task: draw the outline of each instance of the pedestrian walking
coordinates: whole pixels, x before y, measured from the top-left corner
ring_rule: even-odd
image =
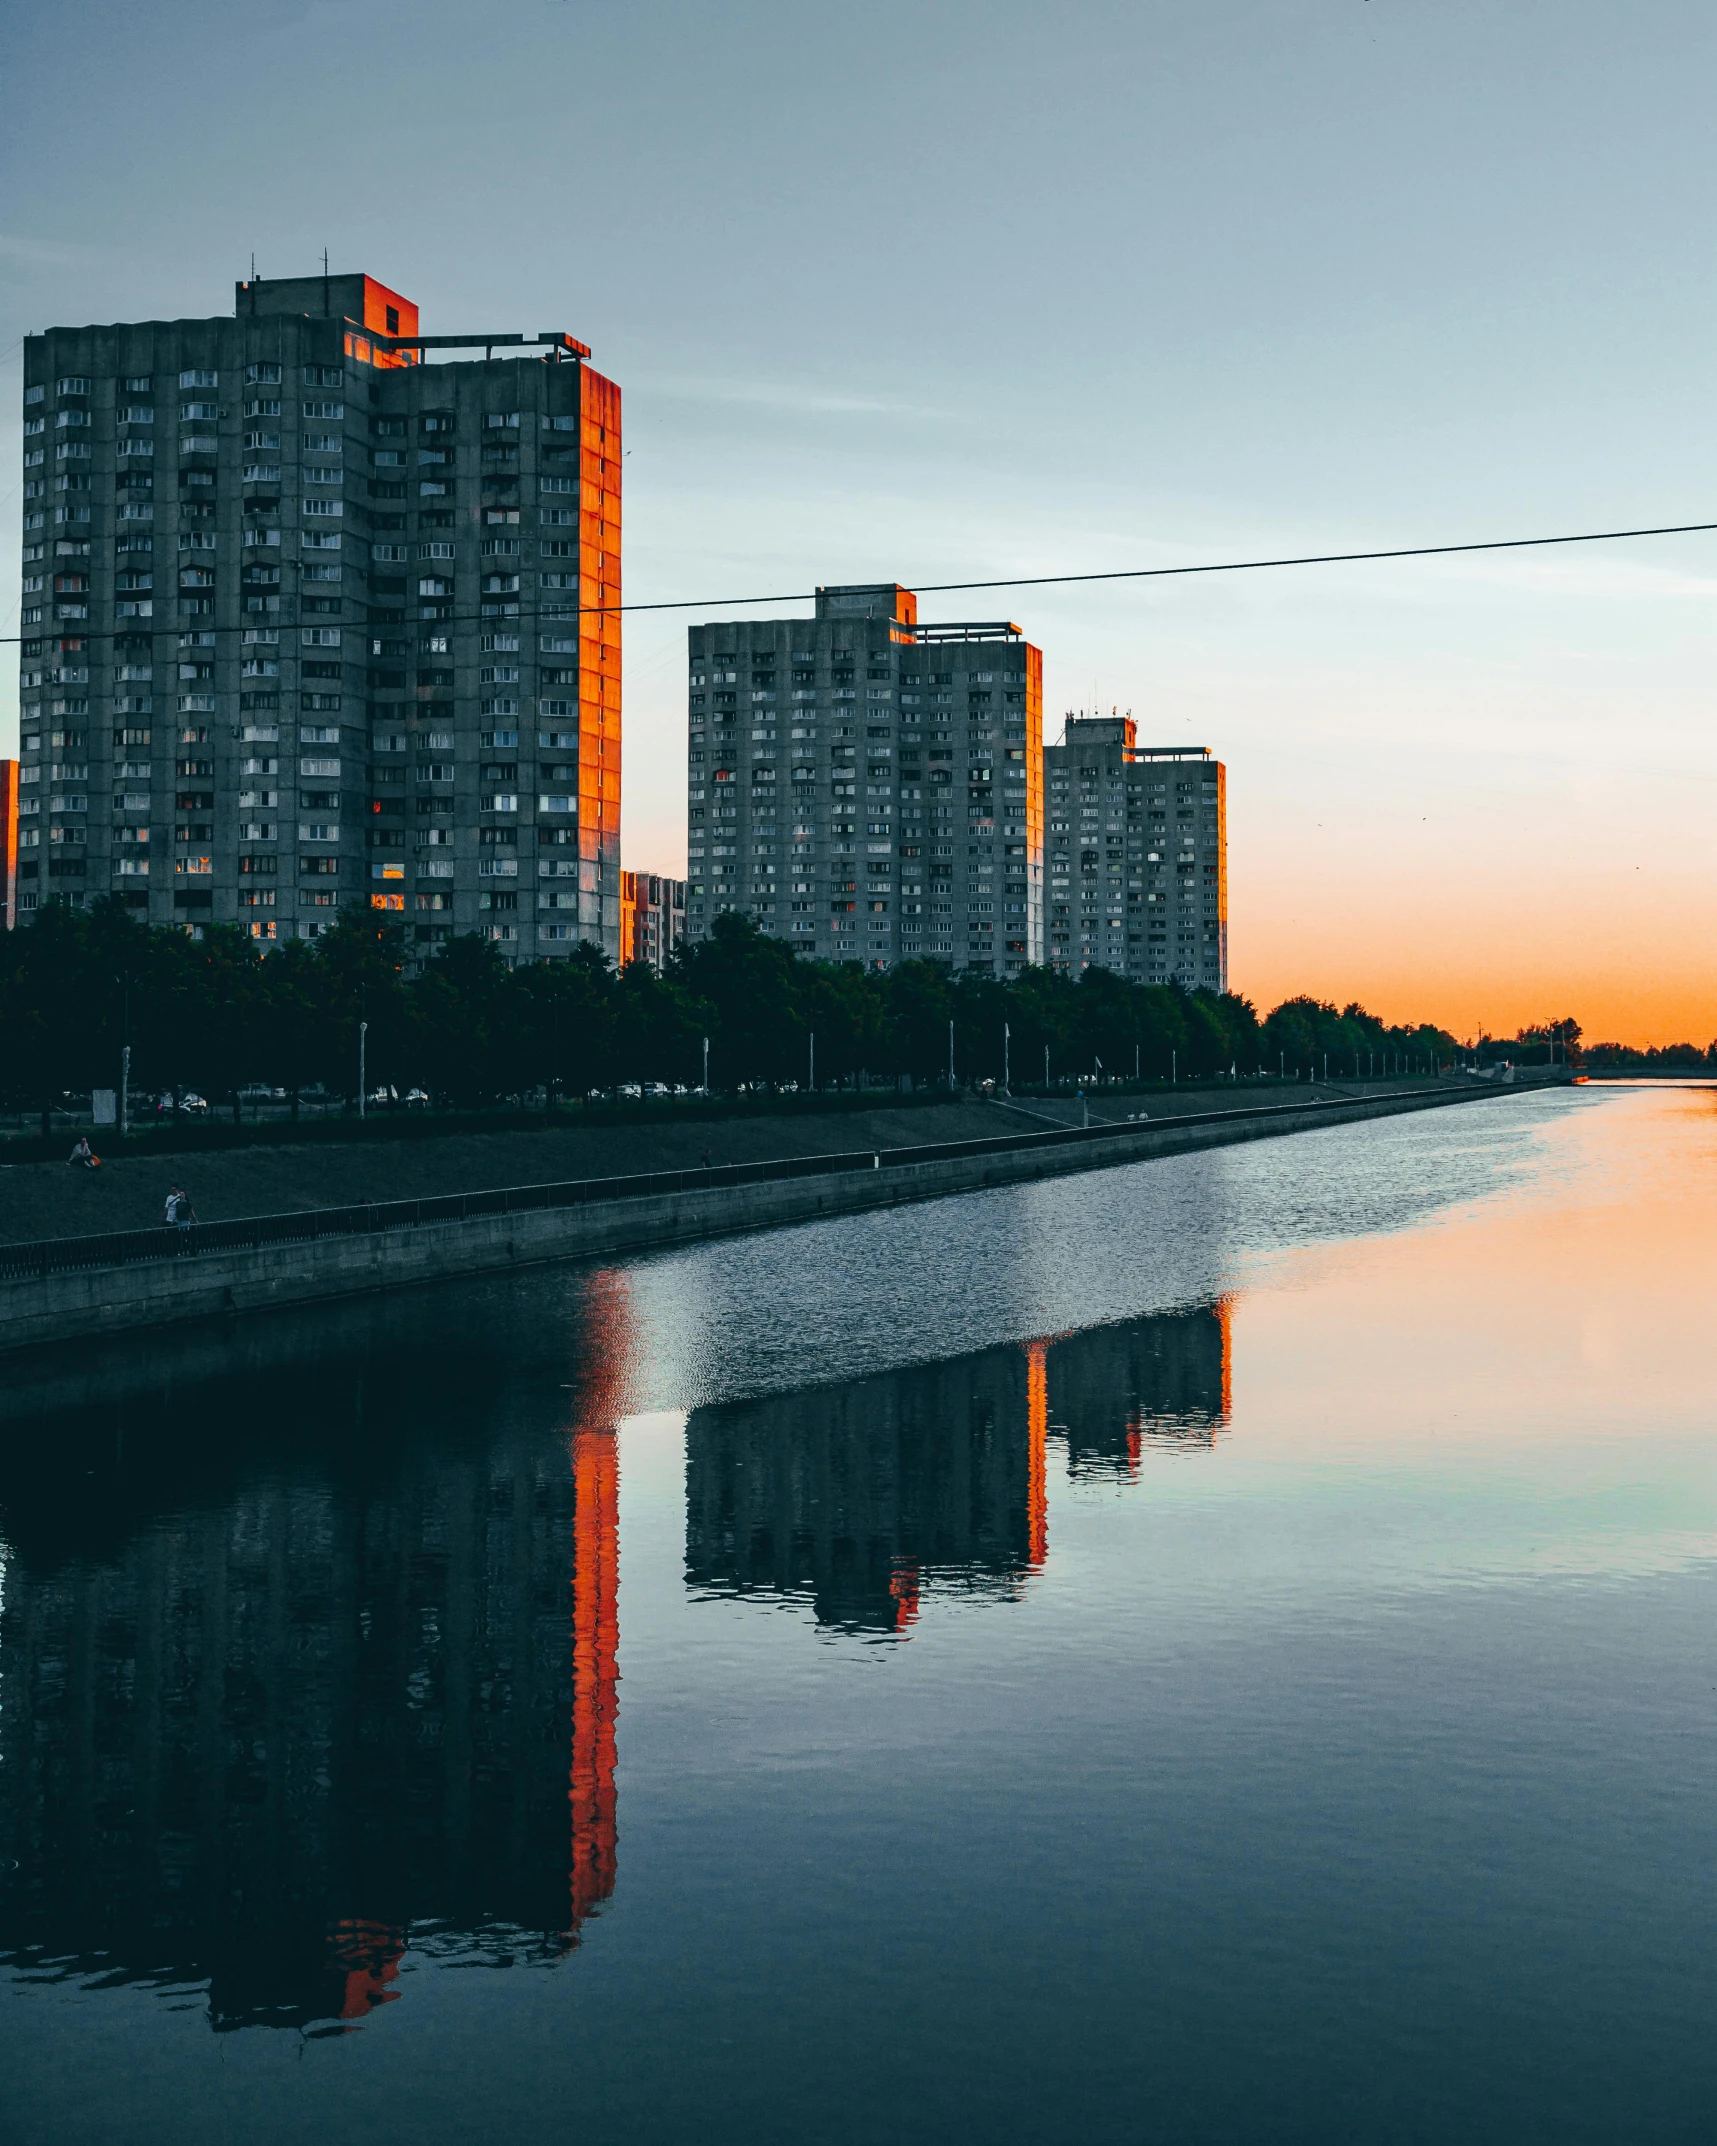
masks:
[[[180,1186],[175,1185],[170,1189],[164,1206],[163,1224],[186,1232],[197,1219],[190,1197]]]

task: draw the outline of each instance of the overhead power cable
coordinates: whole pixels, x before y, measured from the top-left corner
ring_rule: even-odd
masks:
[[[1442,557],[1717,532],[1717,522],[1592,531],[1514,539],[1498,539],[1332,553],[1291,555],[1068,574],[1007,577],[910,585],[915,595],[975,592],[1240,573],[1328,565]],[[817,589],[789,592],[569,607],[560,615],[564,621],[576,617],[751,607],[815,601]],[[477,625],[505,631],[513,621],[490,614],[467,613],[406,622],[412,625]],[[143,623],[108,633],[77,632],[77,621],[60,621],[68,637],[97,640],[143,637]],[[262,630],[255,623],[198,627],[186,630],[227,634]],[[45,626],[35,633],[0,636],[0,645],[55,636],[55,629]],[[551,627],[558,621],[553,617],[531,613],[541,627]],[[148,633],[177,630],[150,625]]]
[[[1312,554],[1081,573],[909,585],[916,595],[1232,573],[1343,563],[1356,563],[1599,542],[1717,531],[1716,522],[1588,532],[1518,539],[1489,540],[1330,554]],[[603,607],[582,607],[591,610],[648,611],[689,609],[814,600],[816,590],[784,595],[709,599],[700,604],[684,600]]]

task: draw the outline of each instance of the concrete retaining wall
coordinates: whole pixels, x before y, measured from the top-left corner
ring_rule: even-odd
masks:
[[[1520,1093],[1506,1087],[1413,1092],[1203,1124],[1152,1123],[1072,1145],[877,1167],[490,1216],[107,1268],[80,1270],[0,1283],[0,1352],[306,1302],[527,1264],[599,1258],[1082,1171],[1119,1166],[1167,1155]]]

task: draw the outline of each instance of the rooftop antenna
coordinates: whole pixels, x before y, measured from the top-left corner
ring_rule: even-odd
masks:
[[[329,260],[328,251],[324,247],[323,256],[323,308],[324,318],[328,315],[331,309],[329,286]]]

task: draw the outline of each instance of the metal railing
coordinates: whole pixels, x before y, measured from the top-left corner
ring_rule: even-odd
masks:
[[[1083,1145],[1134,1135],[1349,1110],[1354,1100],[1381,1101],[1410,1096],[1420,1103],[1454,1102],[1511,1092],[1488,1085],[1441,1090],[1397,1090],[1360,1099],[1323,1099],[1124,1121],[988,1138],[584,1179],[519,1187],[0,1245],[0,1280],[37,1280],[57,1272],[103,1268],[410,1229],[430,1224],[858,1172],[902,1170],[925,1164]]]

